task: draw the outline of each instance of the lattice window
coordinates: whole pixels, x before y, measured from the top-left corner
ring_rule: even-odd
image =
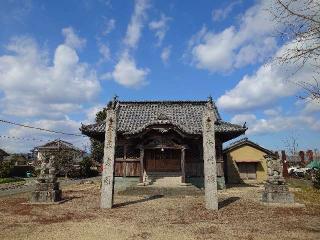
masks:
[[[124,158],[124,146],[116,146],[115,151],[115,158]]]
[[[140,149],[136,148],[132,146],[128,146],[127,148],[126,157],[128,159],[135,159],[140,157]]]

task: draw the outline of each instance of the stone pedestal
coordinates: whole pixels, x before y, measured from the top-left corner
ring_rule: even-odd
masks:
[[[59,188],[59,184],[60,183],[56,182],[56,178],[39,178],[35,189],[36,190],[31,193],[31,199],[30,199],[32,203],[51,203],[58,202],[62,200],[62,192]]]
[[[294,203],[294,196],[293,194],[289,192],[288,186],[285,184],[275,184],[267,182],[265,185],[265,189],[262,195],[262,201],[268,203]]]
[[[38,177],[35,189],[31,194],[31,198],[30,199],[31,203],[38,203],[42,204],[60,202],[62,199],[62,192],[59,188],[59,182],[57,182],[57,179],[55,173],[55,169],[53,166],[53,161],[51,158],[49,161],[45,160],[42,162],[41,167],[41,171],[39,177]]]

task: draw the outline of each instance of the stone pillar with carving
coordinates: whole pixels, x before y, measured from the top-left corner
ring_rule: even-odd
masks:
[[[216,119],[214,113],[212,101],[208,100],[207,107],[204,112],[203,119],[203,150],[204,172],[205,196],[205,205],[207,209],[214,210],[218,210],[217,182],[216,160],[215,139],[215,135],[214,126]]]
[[[114,186],[114,172],[115,150],[117,129],[117,120],[116,107],[114,102],[108,105],[106,116],[106,122],[105,137],[104,150],[103,165],[102,182],[101,193],[101,197],[100,208],[112,208],[113,204]]]

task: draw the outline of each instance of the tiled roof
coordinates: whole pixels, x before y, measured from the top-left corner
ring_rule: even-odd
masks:
[[[1,148],[0,150],[0,156],[9,156],[9,154],[3,150]]]
[[[243,138],[239,140],[232,143],[222,151],[224,152],[228,152],[232,150],[242,146],[247,145],[251,146],[257,149],[259,149],[267,154],[273,155],[275,154],[271,151],[265,148],[264,148],[256,143],[255,143],[251,141],[247,139],[249,138]]]
[[[52,141],[40,146],[35,147],[35,150],[48,149],[60,149],[58,148],[67,149],[72,149],[78,151],[82,151],[76,147],[72,144],[68,142],[58,139],[53,141]]]
[[[188,134],[202,134],[202,117],[208,101],[144,101],[142,102],[117,102],[118,120],[117,124],[118,132],[129,135],[141,132],[148,126],[156,124],[171,124],[177,127],[184,132]],[[217,120],[215,127],[217,132],[239,132],[244,133],[247,128],[222,121],[219,113],[214,103],[213,102],[214,113]],[[82,125],[81,130],[84,134],[91,135],[90,133],[103,133],[105,130],[105,122],[88,125]]]

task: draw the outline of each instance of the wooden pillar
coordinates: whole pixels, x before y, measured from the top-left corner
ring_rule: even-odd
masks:
[[[123,148],[124,152],[124,156],[123,167],[123,171],[122,169],[123,173],[122,176],[125,177],[126,177],[127,173],[127,145],[124,145],[124,150]]]
[[[100,208],[112,208],[113,203],[114,187],[114,165],[115,155],[116,133],[117,135],[116,122],[117,118],[116,115],[116,111],[114,107],[110,107],[107,109],[106,116],[107,116],[106,121],[105,139],[104,150],[103,165],[102,182],[101,193],[101,197]]]
[[[144,173],[144,149],[142,146],[140,149],[140,183],[143,183],[144,181],[143,177]]]
[[[185,152],[186,148],[184,146],[181,150],[181,173],[182,171],[181,179],[181,183],[185,183],[186,181],[184,180],[186,180],[185,165]]]

